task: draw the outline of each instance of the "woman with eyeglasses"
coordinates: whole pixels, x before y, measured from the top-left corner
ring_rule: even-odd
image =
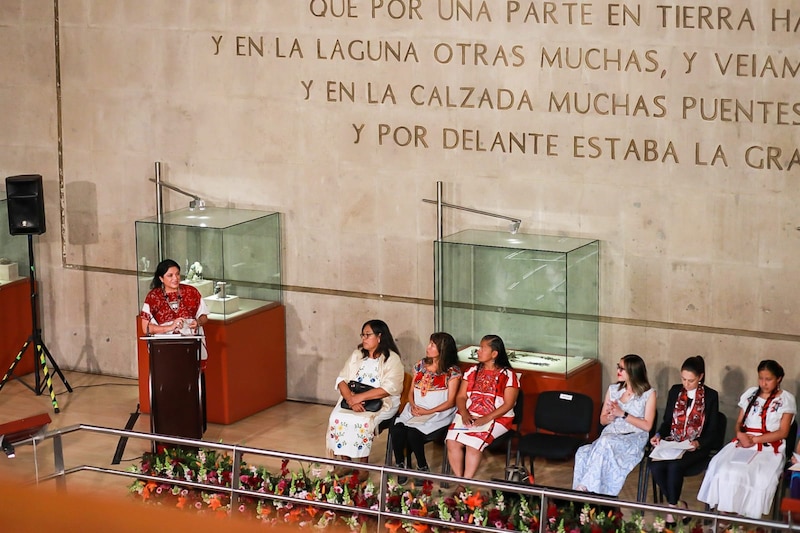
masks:
[[[736,438],[716,454],[709,464],[698,494],[698,499],[719,511],[738,514],[757,519],[770,512],[779,477],[784,467],[786,440],[797,409],[795,397],[787,391],[780,389],[785,369],[774,360],[763,360],[758,365],[758,386],[748,388],[739,399],[740,410],[736,423]]]
[[[600,415],[600,423],[605,425],[599,438],[592,443],[581,447],[576,451],[572,489],[614,496],[619,494],[628,475],[641,460],[655,419],[656,405],[656,392],[649,384],[645,362],[637,354],[628,354],[617,363],[617,383],[609,386]]]
[[[663,421],[650,443],[656,448],[663,440],[677,442],[688,442],[689,447],[680,458],[672,460],[652,460],[649,467],[654,481],[661,489],[670,507],[689,508],[685,501],[680,500],[685,473],[691,467],[707,459],[710,451],[709,447],[717,434],[719,397],[717,391],[705,385],[705,363],[701,355],[686,358],[680,369],[681,383],[673,386],[668,393]],[[670,513],[664,518],[669,525],[675,523],[675,519]]]
[[[426,350],[426,357],[417,362],[414,368],[413,385],[409,391],[406,405],[390,431],[397,468],[411,468],[410,459],[412,452],[416,459],[417,470],[425,472],[430,471],[424,452],[426,437],[449,426],[456,411],[455,402],[461,379],[462,373],[458,363],[458,355],[455,341],[449,333],[437,332],[431,335]],[[404,483],[407,478],[400,476],[397,481]]]
[[[514,409],[520,386],[518,378],[512,368],[502,339],[496,335],[487,335],[482,338],[477,352],[478,364],[467,370],[462,378],[456,398],[457,414],[446,436],[448,460],[454,474],[459,477],[474,478],[482,459],[482,451],[498,437],[508,432],[513,423]]]
[[[373,440],[381,422],[390,418],[397,412],[403,387],[404,371],[398,348],[386,323],[381,320],[368,320],[361,328],[361,342],[350,356],[339,373],[334,386],[341,396],[330,416],[326,438],[326,448],[329,456],[347,460],[354,459],[364,463],[368,462]],[[337,474],[344,474],[346,470],[337,468]],[[368,472],[364,471],[360,476],[365,479]]]

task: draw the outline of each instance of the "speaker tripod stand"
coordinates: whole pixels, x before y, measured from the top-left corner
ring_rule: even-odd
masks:
[[[60,377],[68,392],[74,392],[43,341],[38,319],[38,296],[35,279],[35,269],[32,234],[27,235],[30,271],[29,278],[31,298],[32,332],[25,342],[14,360],[0,382],[0,391],[10,378],[18,378],[13,373],[14,369],[21,360],[30,346],[33,350],[35,359],[35,383],[34,388],[20,379],[20,381],[37,395],[42,395],[45,385],[49,390],[50,397],[55,413],[60,413],[52,382],[52,377],[49,371],[47,361],[49,361],[54,371]],[[44,379],[40,378],[40,370]]]

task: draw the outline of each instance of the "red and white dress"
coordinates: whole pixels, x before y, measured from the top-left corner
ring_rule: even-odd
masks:
[[[170,293],[165,292],[164,288],[154,288],[146,295],[142,309],[139,317],[153,324],[160,325],[169,325],[179,318],[190,319],[197,319],[201,316],[209,313],[208,308],[199,291],[190,285],[180,284],[178,291]],[[207,359],[207,353],[204,346],[201,352],[201,359]],[[202,328],[198,328],[198,334],[202,334]]]
[[[467,383],[467,410],[477,417],[484,416],[504,404],[504,394],[507,387],[519,388],[519,383],[516,373],[511,369],[477,370],[477,366],[473,366],[464,374],[463,378]],[[456,415],[456,420],[450,427],[446,439],[453,440],[482,451],[498,437],[510,430],[515,413],[512,407],[507,413],[491,422],[489,427],[484,431],[470,431],[456,428],[460,417]]]

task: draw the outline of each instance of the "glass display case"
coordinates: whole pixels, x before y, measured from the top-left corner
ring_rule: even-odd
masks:
[[[8,207],[5,191],[0,191],[0,227],[4,228],[0,233],[0,285],[7,284],[29,276],[29,255],[27,243],[27,237],[23,235],[11,236],[8,227]]]
[[[138,285],[138,309],[140,309],[149,290],[159,258],[171,258],[181,265],[182,283],[190,284],[199,290],[209,308],[209,319],[231,319],[281,301],[281,233],[279,213],[227,208],[208,207],[202,210],[183,209],[165,213],[161,225],[155,217],[136,221],[136,240]]]
[[[437,253],[436,270],[436,307],[437,329],[451,333],[460,347],[459,356],[463,362],[474,362],[474,353],[483,334],[496,334],[503,338],[513,366],[518,369],[567,375],[596,361],[598,357],[599,269],[599,241],[579,238],[509,233],[479,230],[465,230],[435,242]]]

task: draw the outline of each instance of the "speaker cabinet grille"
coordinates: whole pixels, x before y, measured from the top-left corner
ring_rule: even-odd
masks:
[[[46,231],[42,178],[42,175],[20,175],[6,178],[6,187],[9,224],[9,231],[11,235],[39,235]]]

